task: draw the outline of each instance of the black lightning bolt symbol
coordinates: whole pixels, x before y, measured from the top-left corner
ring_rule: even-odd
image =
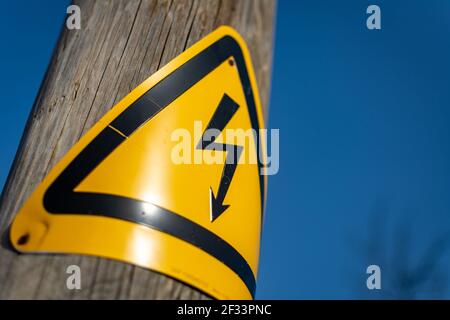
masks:
[[[197,149],[206,150],[227,151],[226,163],[223,169],[221,179],[217,193],[216,197],[213,190],[210,186],[210,219],[212,223],[217,218],[230,206],[223,203],[238,164],[243,148],[242,146],[217,143],[215,141],[237,111],[239,106],[235,101],[226,94],[224,94],[215,112],[203,134],[201,139],[197,145]],[[208,131],[209,129],[214,129],[214,131]],[[216,132],[215,136],[212,132]]]

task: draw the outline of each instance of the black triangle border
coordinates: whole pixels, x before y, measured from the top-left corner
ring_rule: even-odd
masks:
[[[237,67],[248,107],[250,119],[253,129],[259,132],[259,125],[253,91],[241,48],[236,40],[230,36],[224,36],[181,66],[163,79],[144,94],[126,109],[92,140],[64,170],[55,180],[45,193],[43,202],[46,210],[53,214],[80,214],[104,216],[135,222],[171,235],[191,244],[211,255],[232,269],[243,281],[254,298],[256,283],[254,274],[245,259],[228,243],[207,229],[175,213],[160,207],[154,206],[158,209],[150,215],[145,214],[148,203],[129,198],[108,194],[81,192],[74,191],[84,178],[93,170],[128,137],[141,126],[152,118],[169,104],[225,61],[233,57]],[[263,211],[265,183],[264,178],[260,173],[261,207]],[[257,134],[256,139],[257,149],[260,142]],[[259,160],[258,165],[261,173],[262,164]],[[126,136],[118,134],[118,130]]]

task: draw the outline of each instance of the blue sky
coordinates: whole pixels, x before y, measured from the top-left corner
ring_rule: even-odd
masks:
[[[450,230],[450,3],[446,1],[298,1],[280,0],[278,5],[274,64],[270,110],[270,127],[280,129],[280,172],[269,179],[269,189],[258,282],[257,298],[316,298],[320,299],[413,297],[420,298],[450,298],[450,247],[447,240]],[[65,14],[65,1],[30,2],[25,8],[23,3],[1,1],[0,6],[0,32],[4,45],[0,53],[3,75],[0,79],[3,103],[0,112],[0,124],[2,128],[0,156],[0,185],[4,184],[30,110],[45,72]],[[379,264],[382,271],[382,291],[369,291],[366,287],[366,267],[371,264]],[[368,4],[380,5],[382,17],[382,30],[371,30],[365,28]]]

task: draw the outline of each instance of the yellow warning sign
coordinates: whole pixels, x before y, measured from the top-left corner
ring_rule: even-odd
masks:
[[[265,149],[264,137],[259,134],[264,125],[257,87],[249,53],[242,38],[230,27],[221,27],[191,47],[141,84],[116,105],[86,134],[50,172],[27,201],[13,222],[10,235],[13,246],[21,252],[41,252],[86,254],[115,259],[158,271],[187,283],[218,299],[248,299],[253,297],[258,266],[261,226],[266,181],[263,172]]]

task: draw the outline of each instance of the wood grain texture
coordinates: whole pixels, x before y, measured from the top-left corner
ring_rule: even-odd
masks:
[[[33,107],[12,168],[0,199],[0,230],[2,237],[2,244],[0,248],[0,299],[203,299],[207,296],[175,280],[160,274],[124,263],[94,257],[71,255],[40,255],[18,254],[10,246],[7,235],[9,226],[15,214],[27,198],[49,171],[74,144],[114,105],[140,83],[191,45],[221,25],[230,25],[237,29],[248,43],[252,57],[261,94],[263,106],[267,107],[270,79],[274,9],[274,0],[100,0],[74,1],[81,9],[81,30],[69,30],[63,27],[48,69]],[[66,267],[73,264],[80,265],[82,273],[82,290],[68,290],[66,286]]]

